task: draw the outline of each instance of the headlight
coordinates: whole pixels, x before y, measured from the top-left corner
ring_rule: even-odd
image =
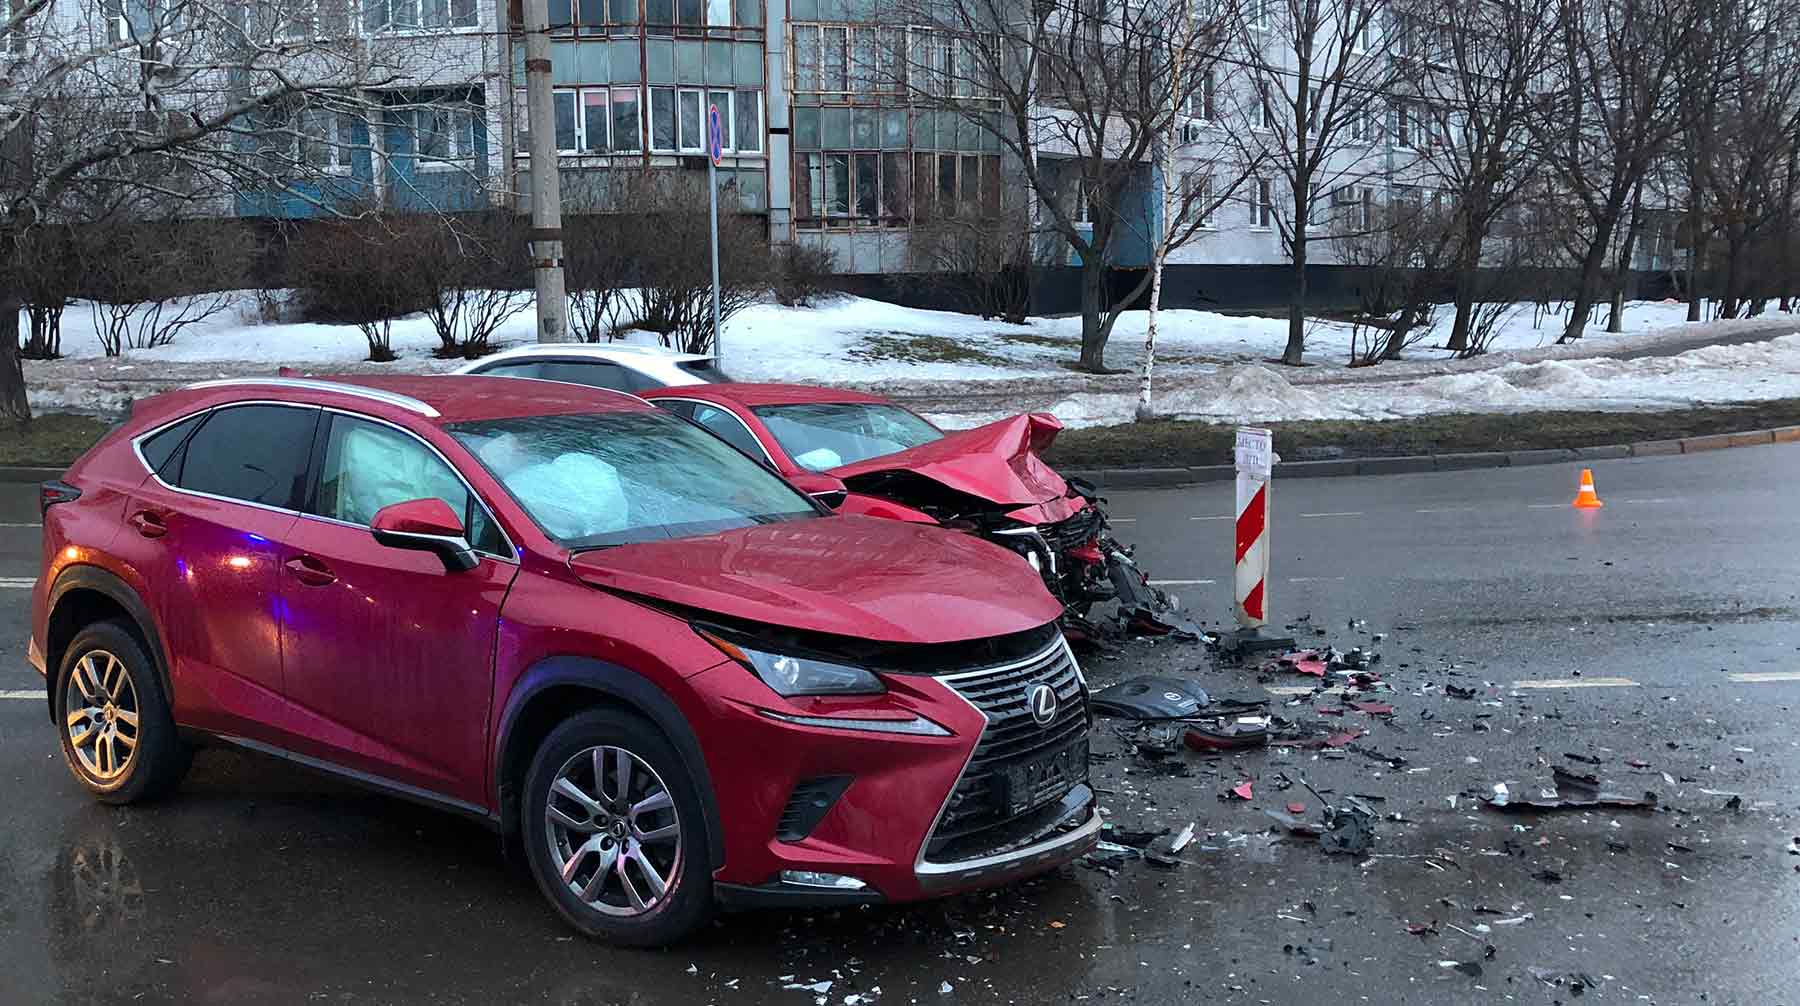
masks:
[[[727,655],[749,668],[774,691],[783,696],[880,694],[886,690],[877,676],[866,669],[812,658],[760,651],[731,642],[704,630],[699,630],[701,635]]]

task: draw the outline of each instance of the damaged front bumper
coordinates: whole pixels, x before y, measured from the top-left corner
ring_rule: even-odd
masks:
[[[964,889],[1000,884],[1012,879],[1043,872],[1084,855],[1096,845],[1102,824],[1092,790],[1085,783],[1075,787],[1051,808],[1048,823],[1032,829],[1023,837],[984,855],[959,861],[935,862],[921,857],[915,869],[921,891],[930,894],[942,894]]]

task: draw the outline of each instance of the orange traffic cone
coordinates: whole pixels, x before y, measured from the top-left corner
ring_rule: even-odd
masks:
[[[1591,470],[1584,468],[1581,473],[1580,483],[1577,497],[1572,501],[1572,506],[1576,508],[1588,509],[1599,508],[1604,505],[1597,495]]]

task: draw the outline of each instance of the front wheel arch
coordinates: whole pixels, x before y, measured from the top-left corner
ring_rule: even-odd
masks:
[[[613,663],[586,657],[562,656],[541,660],[522,675],[512,690],[498,728],[491,768],[495,810],[503,832],[511,839],[518,826],[518,803],[525,775],[541,741],[560,723],[587,708],[610,707],[630,711],[648,720],[670,741],[698,790],[712,861],[708,866],[710,872],[722,866],[725,846],[717,801],[706,760],[690,724],[672,699],[659,687],[639,673]]]
[[[168,659],[158,628],[149,607],[133,588],[117,575],[97,566],[81,564],[68,566],[59,574],[49,590],[46,604],[45,647],[44,656],[48,677],[53,676],[68,645],[83,628],[101,621],[118,621],[135,635],[151,661],[165,697],[173,709],[174,695]],[[48,715],[55,721],[54,689],[48,689]]]

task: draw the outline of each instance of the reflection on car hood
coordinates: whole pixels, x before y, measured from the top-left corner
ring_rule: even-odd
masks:
[[[763,525],[704,536],[633,544],[575,554],[570,564],[576,574],[596,586],[754,622],[891,643],[945,643],[1016,633],[1041,626],[1060,615],[1060,605],[1047,593],[1038,574],[1011,552],[972,536],[892,520],[839,516]]]
[[[1026,506],[1063,498],[1069,491],[1065,480],[1041,460],[1039,454],[1052,443],[1063,424],[1045,412],[1019,415],[965,431],[954,432],[930,443],[831,469],[828,473],[846,481],[862,476],[892,471],[912,472],[960,492],[1006,506]]]

